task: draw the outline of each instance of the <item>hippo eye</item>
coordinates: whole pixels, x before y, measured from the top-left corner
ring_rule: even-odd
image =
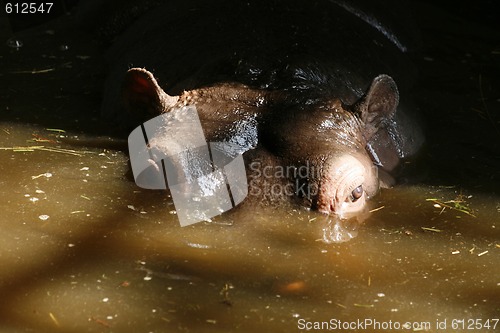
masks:
[[[362,185],[360,185],[354,189],[351,193],[351,197],[352,201],[353,202],[357,201],[363,194],[363,189]]]

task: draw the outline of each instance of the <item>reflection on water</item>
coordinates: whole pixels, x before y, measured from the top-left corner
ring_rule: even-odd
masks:
[[[328,244],[331,243],[340,243],[349,241],[354,238],[358,235],[358,230],[360,222],[356,219],[343,220],[333,217],[328,217],[324,223],[325,225],[322,229],[323,233],[322,241]]]
[[[456,332],[451,323],[456,319],[497,319],[500,312],[500,198],[486,191],[426,185],[398,187],[383,191],[370,202],[372,213],[358,226],[342,220],[343,225],[292,204],[268,207],[245,202],[239,208],[206,222],[180,228],[171,200],[165,192],[139,189],[131,179],[126,155],[120,149],[122,142],[90,133],[100,133],[94,115],[99,103],[93,81],[98,81],[87,49],[73,45],[63,56],[57,52],[60,41],[43,34],[23,38],[24,46],[18,51],[5,51],[2,56],[12,67],[1,71],[3,80],[10,82],[9,89],[1,91],[2,120],[0,124],[0,222],[2,229],[0,236],[0,296],[0,329],[7,332],[85,332],[213,332],[242,331],[288,332],[303,331],[314,322],[358,321],[371,318],[379,322],[416,323],[410,331],[418,331],[428,323],[433,331],[446,320],[445,332]],[[33,58],[55,68],[51,73],[25,75],[18,72],[32,69]],[[348,242],[325,244],[325,232],[343,240],[359,234]],[[46,57],[39,59],[38,40],[44,40]],[[481,331],[499,331],[499,325]],[[61,62],[71,63],[70,67],[57,65]],[[374,326],[366,326],[366,331],[374,331]],[[46,128],[68,130],[63,133]]]

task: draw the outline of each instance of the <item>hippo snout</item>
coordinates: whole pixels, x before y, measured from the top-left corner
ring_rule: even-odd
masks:
[[[317,202],[317,210],[325,214],[334,214],[342,218],[345,218],[359,213],[366,209],[366,205],[367,199],[376,194],[378,187],[377,169],[369,159],[361,155],[360,157],[345,154],[336,156],[329,157],[325,162],[322,176],[320,180]]]

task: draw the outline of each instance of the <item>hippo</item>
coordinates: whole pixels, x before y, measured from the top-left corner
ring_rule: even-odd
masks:
[[[215,0],[209,2],[189,0],[167,2],[147,1],[142,8],[126,6],[109,19],[102,17],[94,20],[106,23],[102,30],[111,44],[107,53],[109,69],[104,89],[103,116],[129,131],[147,120],[162,114],[174,114],[184,107],[195,106],[207,141],[232,143],[234,154],[243,154],[246,166],[250,196],[272,201],[292,198],[308,208],[343,219],[366,212],[367,202],[380,188],[393,186],[401,176],[402,166],[417,155],[424,141],[416,110],[411,101],[411,89],[417,75],[410,56],[418,47],[418,34],[414,30],[406,5],[401,1],[376,2],[360,0],[304,0],[245,1]],[[161,135],[149,142],[150,146],[162,147]],[[275,188],[284,189],[275,194]]]
[[[396,111],[399,98],[397,87],[393,79],[387,75],[380,75],[374,78],[365,95],[352,105],[347,105],[337,98],[323,100],[307,105],[291,103],[287,92],[255,89],[241,84],[223,84],[187,91],[177,96],[170,96],[161,88],[152,73],[143,68],[132,68],[127,73],[123,87],[124,106],[130,112],[144,111],[149,114],[173,113],[179,112],[183,106],[192,105],[196,107],[207,140],[233,143],[238,153],[245,153],[251,150],[263,150],[275,157],[265,165],[257,166],[255,156],[247,161],[249,169],[263,175],[258,167],[275,169],[266,176],[279,183],[288,182],[302,186],[286,193],[277,193],[283,196],[296,194],[306,199],[309,207],[325,214],[334,214],[342,218],[361,212],[365,209],[367,199],[375,195],[380,187],[389,187],[395,182],[388,173],[380,178],[379,173],[385,173],[371,144],[376,133],[386,130]],[[156,148],[167,150],[160,137],[150,138],[149,145],[151,149]],[[277,170],[287,170],[287,174],[276,175]],[[250,179],[250,185],[255,184],[256,179]],[[304,167],[308,168],[304,173],[299,170]],[[391,142],[385,143],[392,148]],[[250,172],[249,177],[256,176]]]

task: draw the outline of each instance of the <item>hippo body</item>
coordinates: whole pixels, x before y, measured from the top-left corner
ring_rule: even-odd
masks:
[[[255,1],[241,2],[222,0],[207,2],[191,0],[158,5],[149,3],[153,9],[143,13],[127,30],[116,37],[108,53],[111,66],[105,89],[103,112],[108,118],[118,117],[126,128],[134,127],[146,120],[166,112],[175,112],[182,105],[196,105],[207,141],[233,142],[244,155],[247,165],[251,185],[274,181],[295,186],[294,196],[304,198],[307,205],[324,213],[342,217],[364,210],[366,199],[374,195],[380,187],[394,184],[393,175],[401,160],[414,156],[424,141],[408,97],[415,74],[407,54],[412,47],[412,31],[398,1],[381,5],[360,1]],[[262,179],[263,173],[254,170],[255,162],[295,171],[305,166],[311,169],[303,176],[293,172],[274,180]],[[298,190],[303,184],[307,184],[308,192]]]

